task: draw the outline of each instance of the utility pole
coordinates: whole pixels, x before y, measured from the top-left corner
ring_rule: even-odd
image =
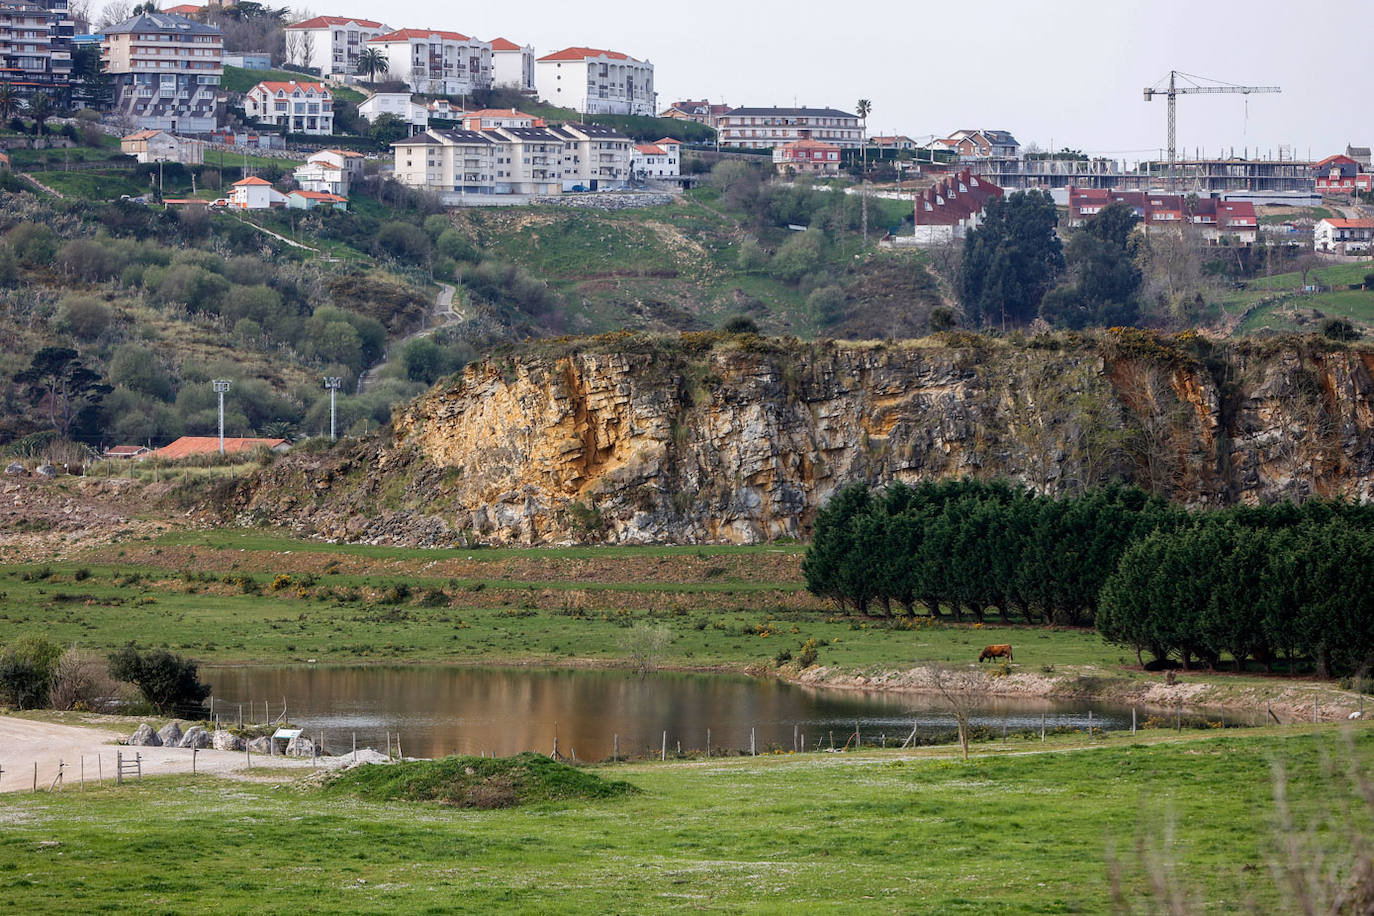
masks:
[[[342,387],[343,380],[342,377],[334,376],[325,376],[323,379],[323,385],[329,391],[330,397],[330,435],[331,441],[336,441],[336,391]]]
[[[224,435],[224,395],[230,388],[230,381],[226,379],[216,379],[212,381],[214,391],[218,393],[218,406],[219,426],[218,430],[219,442],[219,452],[222,456],[225,452]]]

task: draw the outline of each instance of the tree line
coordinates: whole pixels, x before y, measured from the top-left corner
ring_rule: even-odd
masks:
[[[1335,500],[1191,512],[1132,487],[1112,486],[1077,496],[1047,497],[1008,482],[961,480],[908,485],[898,482],[876,491],[862,482],[840,489],[817,514],[812,543],[801,566],[808,589],[849,611],[880,616],[916,613],[918,602],[929,616],[982,621],[991,608],[1002,621],[1097,626],[1108,640],[1150,653],[1157,662],[1218,664],[1223,654],[1270,663],[1282,654],[1291,669],[1298,659],[1310,661],[1319,672],[1360,669],[1374,653],[1374,592],[1361,577],[1374,554],[1374,507]]]

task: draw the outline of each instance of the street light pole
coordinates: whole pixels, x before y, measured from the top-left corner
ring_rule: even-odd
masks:
[[[219,426],[218,430],[219,440],[219,452],[222,456],[225,452],[224,435],[224,395],[230,388],[230,381],[226,379],[216,379],[212,381],[214,391],[218,393],[218,410]]]
[[[331,441],[336,441],[336,391],[342,387],[343,381],[342,377],[334,376],[325,376],[323,379],[323,384],[330,394],[330,431]]]

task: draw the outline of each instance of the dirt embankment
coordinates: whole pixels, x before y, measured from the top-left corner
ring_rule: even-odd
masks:
[[[0,479],[0,558],[7,562],[29,562],[65,558],[90,547],[158,535],[173,525],[169,513],[159,506],[171,484],[145,485],[131,479],[62,476],[54,479],[7,476]]]

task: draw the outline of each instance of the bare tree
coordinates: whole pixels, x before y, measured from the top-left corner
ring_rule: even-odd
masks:
[[[89,32],[91,24],[91,0],[71,0],[68,6],[68,13],[74,25],[74,29],[77,34],[85,34]]]
[[[966,666],[956,667],[945,664],[935,664],[931,670],[931,681],[937,692],[956,719],[959,740],[963,758],[968,761],[970,721],[974,712],[985,705],[992,690],[992,682],[988,675],[979,669]]]
[[[299,33],[299,41],[298,48],[300,56],[299,65],[305,67],[311,66],[314,58],[315,48],[315,35],[313,31],[303,31]]]
[[[104,6],[95,26],[98,31],[103,31],[130,18],[131,7],[127,0],[112,0]]]
[[[657,626],[643,622],[635,624],[624,633],[620,641],[622,647],[629,655],[637,670],[642,677],[658,668],[673,637],[672,630],[665,626]]]
[[[296,31],[286,31],[284,37],[284,56],[287,63],[292,64],[299,64],[300,60],[300,44],[304,33]]]

